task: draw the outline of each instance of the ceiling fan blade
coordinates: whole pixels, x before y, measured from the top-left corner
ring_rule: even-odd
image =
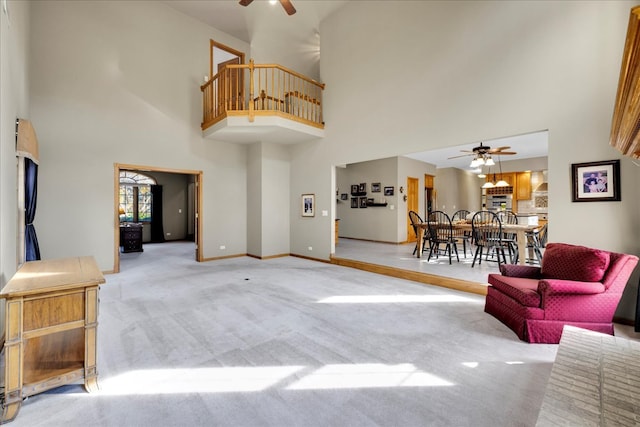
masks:
[[[492,152],[489,154],[494,155],[513,155],[518,154],[515,152],[499,151],[497,152]]]
[[[288,15],[292,15],[296,13],[296,10],[292,4],[290,0],[280,0],[280,2],[283,7]]]
[[[239,3],[239,4],[243,6],[247,6],[252,3],[253,0],[240,0]]]
[[[512,148],[509,146],[500,146],[502,147],[497,147],[491,150],[492,151],[499,151],[506,150]]]

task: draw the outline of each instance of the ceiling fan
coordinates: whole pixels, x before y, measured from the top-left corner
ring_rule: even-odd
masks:
[[[288,15],[292,15],[296,13],[296,10],[292,4],[290,0],[279,0],[281,4],[285,10]],[[253,0],[239,0],[239,4],[243,6],[247,6],[252,3]]]
[[[450,157],[448,158],[451,159],[467,156],[471,156],[482,157],[498,155],[514,155],[518,153],[511,151],[504,151],[512,148],[509,146],[503,146],[491,149],[493,148],[488,146],[484,146],[481,141],[479,146],[472,148],[472,150],[459,150],[462,152],[468,154],[463,154],[458,156]]]

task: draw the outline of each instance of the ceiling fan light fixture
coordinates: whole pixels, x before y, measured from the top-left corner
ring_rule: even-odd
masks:
[[[491,156],[490,157],[489,155],[484,164],[487,166],[491,166],[496,165]]]

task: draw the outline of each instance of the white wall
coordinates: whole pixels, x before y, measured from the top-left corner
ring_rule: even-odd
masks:
[[[396,157],[351,164],[344,168],[336,168],[336,180],[339,193],[348,193],[348,199],[338,203],[336,216],[340,219],[339,228],[339,234],[343,237],[383,242],[390,242],[397,243],[397,209],[391,209],[391,205],[395,205],[396,196],[390,197],[385,197],[383,191],[384,186],[394,186],[397,193],[397,179],[398,161]],[[351,185],[359,185],[361,182],[366,184],[366,195],[361,197],[373,198],[374,202],[382,203],[383,199],[388,199],[386,207],[351,208]],[[381,184],[381,192],[372,193],[370,185],[375,182]]]
[[[549,233],[557,240],[638,254],[640,250],[637,183],[640,177],[640,170],[628,158],[622,158],[622,202],[571,203],[570,169],[572,163],[623,157],[607,143],[629,13],[635,2],[403,2],[358,1],[349,3],[321,24],[321,78],[326,83],[325,102],[326,139],[297,148],[292,167],[292,182],[299,182],[317,194],[320,204],[331,204],[335,190],[330,187],[332,165],[343,164],[524,133],[542,129],[549,129],[549,192],[550,216]],[[322,257],[328,257],[331,227],[328,222],[309,228],[294,220],[292,224],[293,253],[309,245],[323,248]],[[620,310],[628,318],[635,301],[635,290],[630,287]],[[598,227],[593,227],[592,218],[601,219]],[[324,227],[324,233],[317,233],[317,227]]]
[[[8,15],[0,10],[0,172],[0,288],[4,287],[16,271],[18,259],[17,252],[17,175],[15,122],[17,118],[30,119],[28,74],[29,62],[27,54],[29,41],[29,22],[30,4],[26,2],[8,1]],[[0,307],[0,333],[4,334],[4,303]]]
[[[261,219],[262,225],[262,257],[285,255],[290,253],[289,207],[290,187],[290,178],[289,151],[286,146],[272,143],[263,143],[262,168],[262,215]],[[320,215],[320,211],[316,211],[316,215]]]
[[[250,152],[248,188],[247,240],[248,254],[261,258],[285,255],[290,254],[289,245],[290,241],[289,222],[289,185],[290,173],[288,148],[284,145],[269,143],[259,142],[251,145]]]
[[[181,14],[159,2],[136,1],[118,2],[37,1],[32,3],[31,40],[31,93],[32,119],[40,141],[41,159],[38,215],[36,222],[43,258],[83,255],[94,255],[101,269],[109,270],[113,267],[114,211],[114,162],[203,172],[202,246],[204,258],[246,253],[246,199],[247,147],[202,138],[200,128],[202,110],[200,84],[209,67],[209,38],[248,52],[246,44]]]

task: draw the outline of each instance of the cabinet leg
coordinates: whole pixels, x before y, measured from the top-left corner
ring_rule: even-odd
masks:
[[[18,414],[19,410],[21,406],[21,401],[11,403],[2,405],[2,417],[0,420],[0,424],[4,424],[10,422],[14,420]]]
[[[94,378],[89,378],[85,380],[85,382],[84,386],[86,391],[90,393],[99,391],[99,386],[97,381],[97,377],[92,377]]]

